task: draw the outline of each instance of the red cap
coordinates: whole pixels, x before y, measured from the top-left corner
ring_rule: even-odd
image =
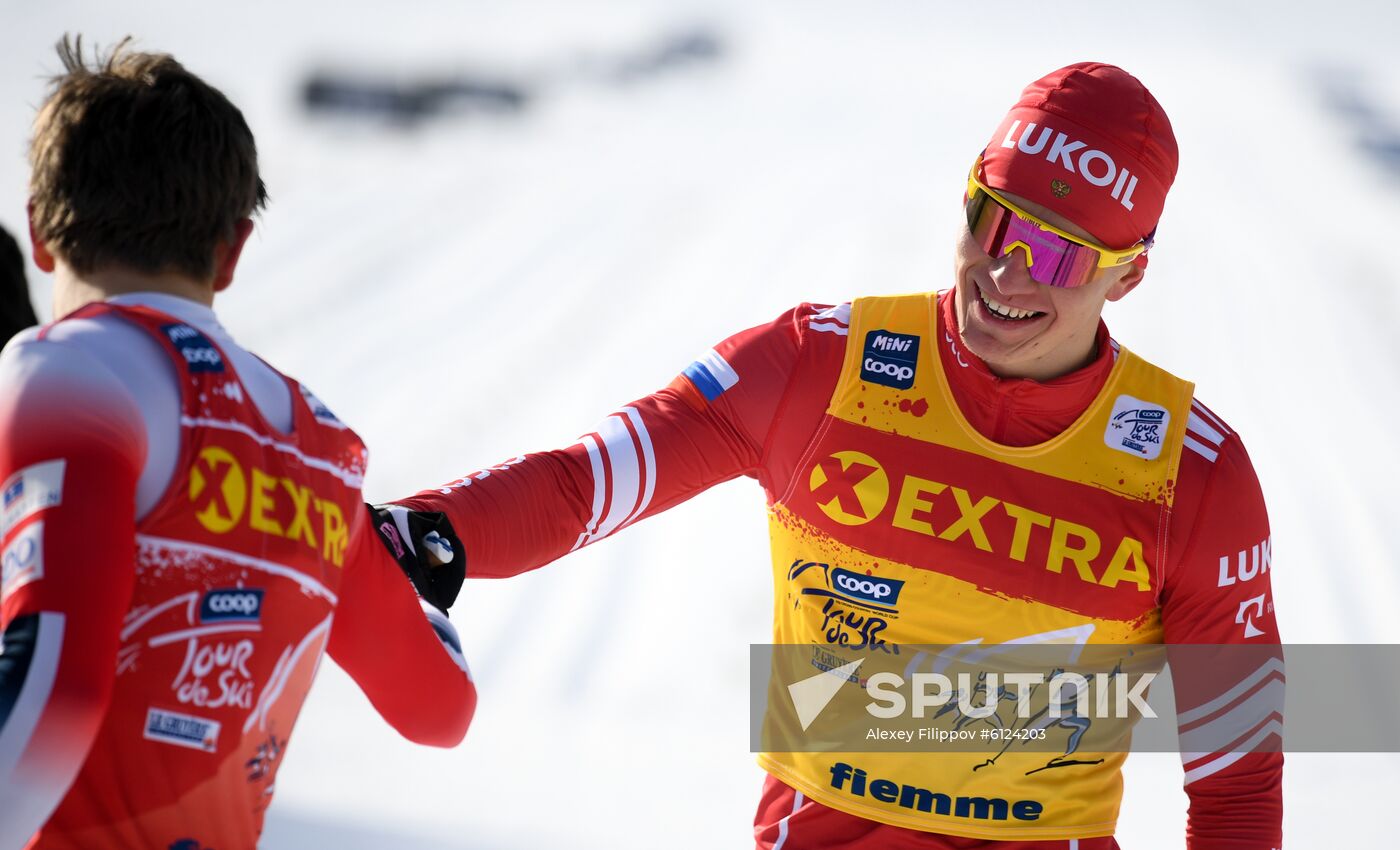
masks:
[[[1148,237],[1156,227],[1178,166],[1178,150],[1169,120],[1161,106],[1140,81],[1117,66],[1084,61],[1056,70],[1029,85],[1004,119],[983,155],[983,180],[989,186],[1029,199],[1067,218],[1108,248],[1125,249]]]

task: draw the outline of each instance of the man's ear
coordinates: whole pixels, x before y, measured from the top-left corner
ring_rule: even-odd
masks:
[[[232,242],[221,241],[215,245],[215,273],[213,281],[213,292],[221,292],[231,285],[236,267],[244,247],[255,226],[250,218],[242,218],[235,224]]]
[[[1109,287],[1106,297],[1108,301],[1116,302],[1121,299],[1134,289],[1143,279],[1145,275],[1145,268],[1133,263],[1122,276]]]
[[[34,203],[32,197],[27,204],[27,210],[28,226],[32,249],[31,254],[36,266],[45,273],[53,273],[56,265],[54,257],[48,249],[45,242],[37,234],[34,222]]]

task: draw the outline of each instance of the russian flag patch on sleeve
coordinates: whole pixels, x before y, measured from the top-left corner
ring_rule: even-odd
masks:
[[[739,381],[739,376],[726,360],[715,350],[711,349],[687,367],[683,373],[708,402],[712,402]]]

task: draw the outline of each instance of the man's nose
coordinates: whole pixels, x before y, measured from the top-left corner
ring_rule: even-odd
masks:
[[[994,260],[989,269],[989,273],[997,287],[1003,294],[1023,293],[1033,291],[1037,285],[1030,275],[1028,266],[1031,258],[1026,249],[1018,246]]]

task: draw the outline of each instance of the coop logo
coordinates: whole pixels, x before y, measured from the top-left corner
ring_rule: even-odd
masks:
[[[311,488],[286,478],[277,478],[256,467],[250,467],[248,474],[230,452],[217,446],[203,448],[190,471],[188,497],[194,508],[196,518],[204,528],[216,534],[227,533],[242,525],[254,531],[303,543],[337,566],[342,566],[348,539],[348,529],[341,507],[331,500],[319,498]]]
[[[216,751],[221,726],[220,722],[150,707],[146,719],[144,734],[145,739],[206,752]]]
[[[161,330],[184,358],[188,371],[192,373],[221,373],[225,371],[224,360],[218,349],[209,338],[189,325],[177,323],[162,326]]]
[[[1128,169],[1119,167],[1110,155],[1102,150],[1090,148],[1087,143],[1071,139],[1067,134],[1049,126],[1041,126],[1037,135],[1037,122],[1028,122],[1018,139],[1016,135],[1022,123],[1018,118],[1011,123],[1001,144],[1002,148],[1016,149],[1032,156],[1043,153],[1047,161],[1059,165],[1070,173],[1082,176],[1086,182],[1097,187],[1113,186],[1110,196],[1130,212],[1133,208],[1132,196],[1139,181]]]
[[[831,582],[834,589],[848,598],[890,607],[895,606],[905,581],[860,574],[836,567],[831,574]]]
[[[204,595],[200,610],[200,619],[202,623],[235,621],[254,622],[260,620],[263,595],[264,591],[260,589],[213,589]]]
[[[919,336],[900,334],[882,330],[875,330],[867,334],[862,363],[861,380],[901,390],[913,387],[919,347]]]
[[[1154,460],[1160,455],[1170,420],[1170,413],[1161,406],[1140,400],[1128,395],[1120,395],[1116,400],[1104,436],[1105,444],[1109,447],[1148,460]]]
[[[43,537],[44,521],[39,520],[25,527],[3,551],[3,572],[0,581],[0,598],[8,598],[20,588],[44,577]]]
[[[889,479],[881,465],[868,455],[854,451],[839,451],[820,461],[813,468],[809,477],[809,488],[819,508],[832,520],[845,525],[861,525],[878,516],[888,502],[890,489]]]

